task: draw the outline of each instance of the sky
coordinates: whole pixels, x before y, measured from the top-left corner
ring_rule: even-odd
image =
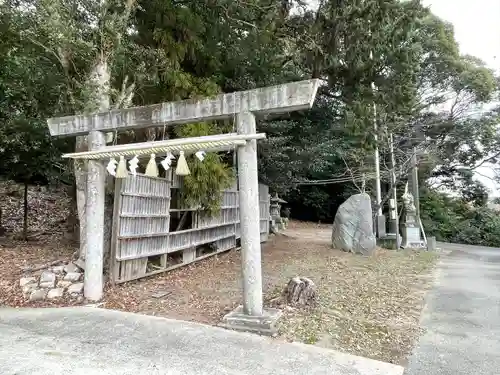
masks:
[[[488,66],[500,73],[500,0],[424,0],[423,3],[431,8],[434,14],[454,25],[455,37],[460,46],[461,53],[473,55],[480,58],[486,62]]]
[[[500,75],[500,0],[422,0],[423,4],[430,7],[433,13],[442,19],[451,23],[454,28],[455,38],[459,45],[462,54],[466,54],[476,56],[482,60],[492,69],[494,69]],[[476,178],[484,184],[490,191],[490,196],[500,196],[500,186],[494,183],[491,179],[494,175],[493,170],[488,166],[479,168]],[[317,7],[317,0],[309,0],[309,5],[312,9]]]
[[[500,74],[500,0],[424,0],[423,3],[429,6],[433,13],[445,20],[453,24],[456,39],[460,47],[461,53],[475,56],[486,62],[488,66]],[[491,179],[494,175],[493,169],[486,167],[477,168],[479,173],[475,177],[480,181],[490,190],[491,196],[500,196],[500,186],[496,185]]]

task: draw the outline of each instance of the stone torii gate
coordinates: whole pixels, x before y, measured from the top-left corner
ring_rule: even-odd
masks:
[[[162,103],[153,105],[49,119],[47,122],[51,136],[71,136],[88,135],[89,151],[104,151],[110,147],[106,147],[105,132],[174,125],[203,121],[236,118],[237,133],[245,140],[244,145],[239,144],[237,153],[240,209],[243,292],[243,306],[225,317],[225,324],[231,328],[258,331],[264,333],[268,330],[273,313],[263,309],[261,258],[257,154],[256,131],[256,115],[283,113],[311,108],[319,85],[319,80],[313,79],[245,91],[219,95],[213,98]],[[91,300],[102,299],[103,286],[104,222],[105,166],[101,160],[88,159],[88,167],[86,213],[86,232],[87,248],[84,289],[86,297]]]

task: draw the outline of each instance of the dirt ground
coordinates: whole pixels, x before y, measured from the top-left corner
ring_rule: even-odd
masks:
[[[26,242],[4,238],[0,239],[0,308],[5,306],[18,307],[41,307],[74,305],[79,304],[74,300],[66,299],[60,300],[33,302],[28,302],[23,296],[18,282],[23,275],[23,268],[40,266],[56,260],[69,261],[76,249],[70,245],[63,239],[57,240],[52,236],[45,238],[41,237],[35,241]],[[33,275],[39,275],[42,270],[33,273]]]
[[[279,339],[304,342],[393,363],[404,364],[419,333],[418,323],[425,293],[431,282],[431,272],[436,259],[432,253],[379,250],[373,257],[364,257],[332,249],[329,245],[330,226],[292,222],[285,235],[274,236],[263,247],[262,257],[263,263],[264,297],[268,305],[279,295],[289,279],[295,276],[305,276],[314,281],[317,286],[319,301],[318,306],[306,311],[287,307],[279,327]],[[240,251],[231,251],[167,273],[112,287],[108,285],[101,307],[212,324],[218,323],[225,314],[241,303],[240,267]],[[40,264],[42,258],[49,261],[62,256],[70,257],[74,249],[67,247],[57,251],[36,244],[24,249],[3,245],[0,249],[0,305],[19,306],[31,305],[22,299],[18,284],[21,265]],[[76,304],[68,301],[38,303],[36,306]]]

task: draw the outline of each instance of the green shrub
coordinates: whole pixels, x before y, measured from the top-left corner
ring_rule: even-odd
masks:
[[[469,204],[460,198],[449,197],[444,194],[429,190],[424,190],[421,199],[421,216],[424,227],[428,236],[435,236],[439,241],[496,247],[500,247],[500,213],[484,206],[476,207]]]

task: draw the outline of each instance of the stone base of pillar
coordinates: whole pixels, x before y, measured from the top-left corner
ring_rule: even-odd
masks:
[[[229,329],[254,333],[267,336],[274,336],[277,332],[276,323],[282,315],[281,311],[277,309],[264,309],[262,316],[254,316],[248,315],[243,312],[243,306],[239,306],[234,310],[223,317],[222,322],[217,326]]]
[[[387,249],[393,250],[397,250],[401,248],[402,242],[401,235],[399,238],[399,244],[396,244],[396,233],[388,233],[382,238],[378,238],[377,241],[377,245],[380,247]]]
[[[384,238],[386,235],[386,219],[385,215],[377,215],[376,218],[376,227],[377,237],[380,238]]]

